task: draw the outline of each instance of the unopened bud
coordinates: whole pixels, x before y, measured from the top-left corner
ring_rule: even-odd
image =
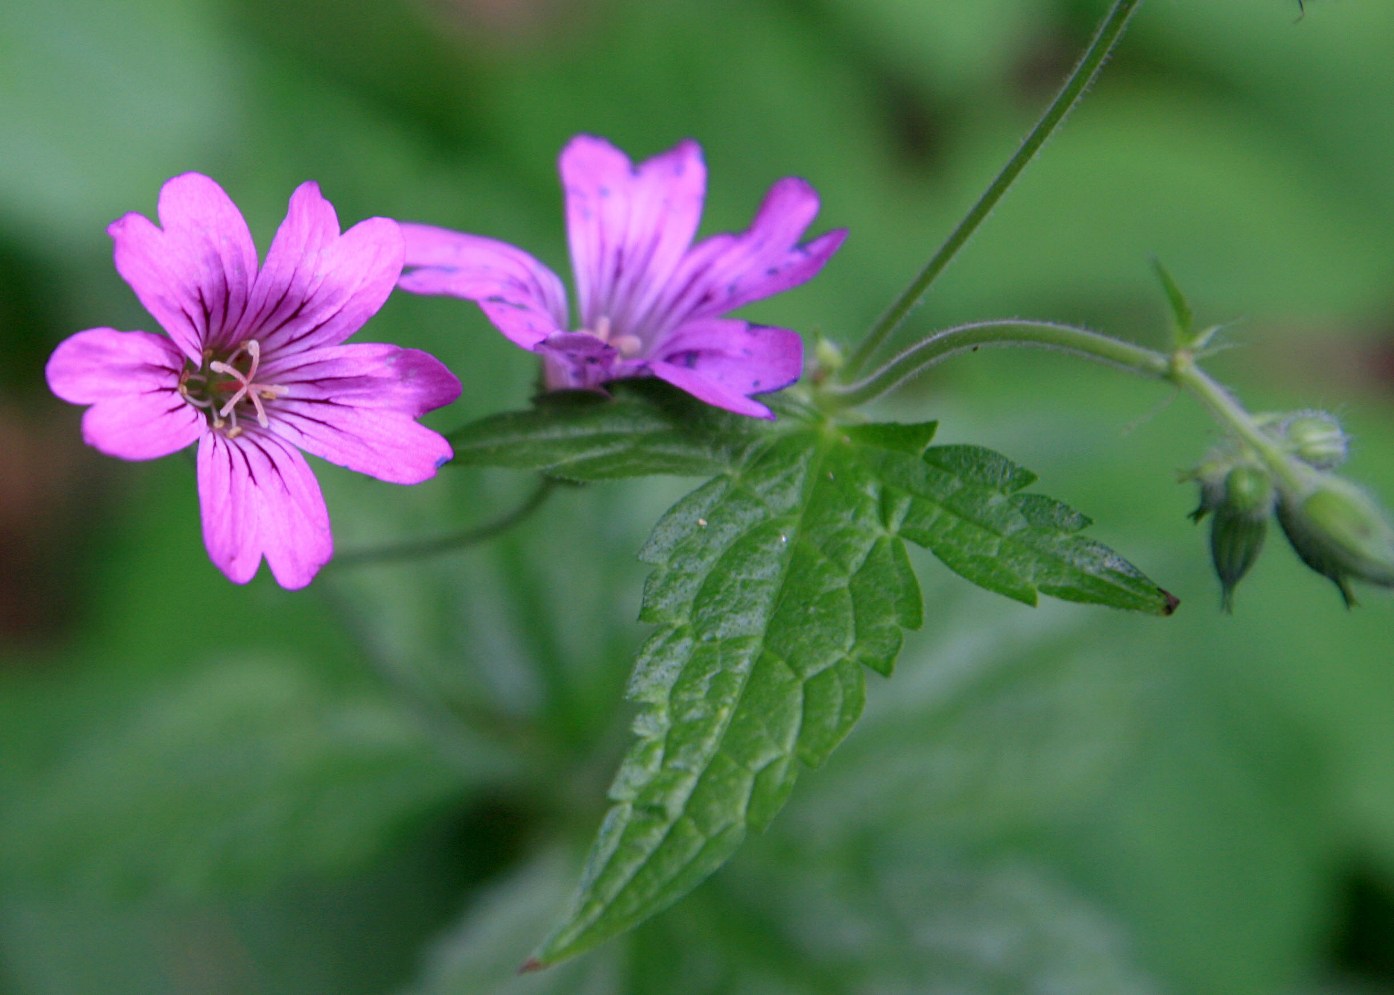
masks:
[[[1394,530],[1384,512],[1364,491],[1339,477],[1318,475],[1316,487],[1299,497],[1284,492],[1278,502],[1278,519],[1294,550],[1311,569],[1329,578],[1337,585],[1348,605],[1355,603],[1348,582],[1351,578],[1386,587],[1394,586]]]
[[[1282,424],[1281,429],[1284,441],[1295,456],[1316,469],[1329,470],[1340,466],[1347,458],[1349,445],[1348,438],[1336,418],[1322,411],[1309,411],[1293,415]]]
[[[1272,510],[1274,498],[1274,487],[1268,474],[1257,468],[1249,466],[1239,466],[1230,470],[1225,479],[1224,488],[1224,507],[1233,513],[1266,519]]]
[[[1222,605],[1225,611],[1231,611],[1234,588],[1256,561],[1262,549],[1274,498],[1273,484],[1267,474],[1253,467],[1241,466],[1228,471],[1223,484],[1223,498],[1214,508],[1210,539],[1212,561],[1222,586]]]

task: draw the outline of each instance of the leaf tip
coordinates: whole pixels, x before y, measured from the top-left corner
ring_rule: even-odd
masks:
[[[546,966],[540,960],[535,957],[530,957],[519,967],[517,973],[520,975],[538,972]]]
[[[1164,600],[1161,615],[1168,617],[1174,614],[1180,604],[1180,599],[1167,590],[1159,587],[1157,590],[1162,596]]]

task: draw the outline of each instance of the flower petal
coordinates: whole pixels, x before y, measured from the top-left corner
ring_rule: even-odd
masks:
[[[305,356],[305,362],[276,373],[273,380],[289,392],[268,405],[271,431],[290,443],[338,465],[394,483],[413,484],[430,478],[453,454],[448,442],[439,434],[417,423],[414,418],[454,400],[460,394],[460,382],[435,358],[424,352],[390,345],[354,344],[316,350]]]
[[[162,229],[138,213],[130,213],[112,223],[107,230],[115,242],[115,267],[143,304],[172,337],[184,355],[197,363],[205,347],[220,348],[232,344],[232,335],[244,316],[258,263],[255,247],[242,215],[223,190],[210,177],[188,172],[164,183],[157,206]]]
[[[714,380],[708,379],[698,370],[656,361],[649,364],[651,374],[690,394],[705,403],[742,415],[773,420],[775,416],[767,407]]]
[[[807,281],[817,274],[846,238],[846,230],[828,232],[803,245],[796,244],[817,213],[819,203],[816,191],[804,180],[792,177],[777,181],[766,196],[749,229],[738,235],[724,234],[708,238],[693,248],[672,280],[663,308],[666,330],[697,318],[717,317],[750,302],[777,294]]]
[[[600,138],[584,135],[574,138],[561,153],[560,168],[566,199],[567,225],[582,327],[594,330],[601,318],[608,318],[614,328],[647,342],[652,339],[654,313],[668,284],[690,246],[701,216],[707,178],[699,145],[688,140],[634,168],[625,154]]]
[[[403,243],[395,221],[370,217],[340,235],[337,215],[314,182],[305,182],[294,193],[254,288],[248,317],[239,327],[237,341],[258,338],[264,354],[339,344],[363,326],[384,304],[402,271]]]
[[[289,388],[289,398],[331,402],[359,407],[389,408],[416,417],[454,401],[461,393],[461,382],[434,356],[419,350],[378,343],[354,343],[314,350],[261,365],[266,380]]]
[[[400,225],[405,243],[406,271],[398,282],[402,289],[415,293],[452,296],[478,302],[494,325],[515,344],[530,349],[552,334],[565,328],[567,318],[564,288],[556,274],[525,252],[500,241],[420,224],[404,223]]]
[[[653,374],[712,404],[743,414],[772,417],[767,408],[748,399],[748,395],[779,390],[795,382],[802,373],[802,343],[798,334],[785,329],[754,325],[731,319],[709,319],[685,325],[665,341],[661,350],[648,365]]]
[[[60,344],[47,362],[46,375],[51,391],[67,402],[93,405],[83,416],[84,441],[105,454],[129,460],[144,460],[163,456],[187,447],[207,429],[206,417],[179,394],[178,386],[185,359],[169,338],[141,331],[122,332],[109,328],[96,328],[77,333]]]
[[[205,544],[211,559],[234,583],[246,583],[255,575],[263,555],[279,585],[288,589],[304,588],[332,555],[333,543],[328,516],[319,486],[300,451],[256,426],[251,426],[234,440],[214,431],[203,435],[198,452],[198,482]]]
[[[665,341],[661,350],[654,358],[671,364],[699,370],[707,377],[715,379],[744,394],[754,394],[780,390],[797,381],[803,370],[803,349],[801,337],[791,330],[748,323],[737,319],[709,319],[685,325]]]

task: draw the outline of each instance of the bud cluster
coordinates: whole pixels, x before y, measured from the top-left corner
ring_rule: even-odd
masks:
[[[1284,534],[1305,565],[1335,582],[1348,606],[1355,603],[1349,582],[1353,579],[1394,588],[1394,528],[1381,507],[1360,488],[1331,472],[1345,462],[1349,448],[1348,438],[1335,417],[1317,410],[1256,418],[1261,429],[1275,444],[1271,453],[1260,454],[1238,440],[1213,449],[1185,478],[1198,482],[1201,501],[1191,516],[1195,521],[1211,516],[1210,544],[1213,564],[1222,586],[1222,603],[1226,612],[1232,609],[1233,589],[1256,561],[1262,549],[1270,517],[1275,515]],[[1275,452],[1284,463],[1275,468]]]

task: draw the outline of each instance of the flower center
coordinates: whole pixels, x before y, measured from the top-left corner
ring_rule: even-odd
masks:
[[[611,320],[608,315],[603,315],[596,320],[594,329],[582,328],[581,332],[592,335],[616,349],[622,358],[629,358],[639,353],[643,349],[643,344],[640,338],[632,334],[620,333],[616,334],[612,327]]]
[[[289,388],[273,384],[256,382],[261,353],[258,340],[248,339],[223,358],[216,358],[212,350],[205,350],[202,365],[196,368],[188,361],[180,377],[178,390],[187,402],[205,410],[211,427],[225,433],[230,440],[242,433],[243,429],[238,423],[239,410],[245,415],[250,409],[261,428],[269,425],[264,402],[289,394]]]

